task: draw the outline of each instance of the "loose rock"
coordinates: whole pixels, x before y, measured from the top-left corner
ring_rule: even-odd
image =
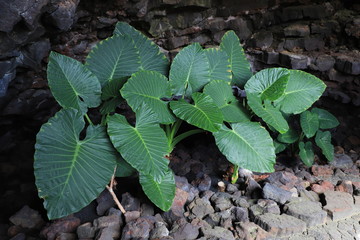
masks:
[[[26,205],[15,214],[16,215],[11,216],[9,220],[15,225],[20,226],[23,228],[34,229],[39,229],[44,225],[44,221],[38,211],[32,209],[28,206]]]
[[[327,213],[321,209],[323,208],[319,202],[308,201],[306,200],[299,200],[301,201],[291,202],[285,205],[285,211],[287,215],[293,216],[305,222],[307,226],[308,227],[312,227],[323,224],[326,222]]]
[[[292,197],[292,193],[289,191],[284,190],[269,183],[266,183],[263,189],[263,197],[266,199],[270,199],[275,201],[281,204],[284,204]]]

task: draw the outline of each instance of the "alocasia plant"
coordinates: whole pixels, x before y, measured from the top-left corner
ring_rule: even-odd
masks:
[[[170,154],[177,143],[186,137],[206,131],[212,133],[219,149],[232,164],[257,172],[274,172],[275,152],[298,140],[301,159],[308,164],[313,157],[311,142],[303,142],[304,135],[297,136],[287,120],[293,115],[301,113],[301,127],[307,139],[315,136],[315,141],[329,160],[333,156],[329,133],[318,130],[335,127],[336,118],[324,110],[318,109],[307,110],[323,93],[325,86],[321,80],[305,72],[280,68],[265,69],[253,75],[237,36],[233,31],[226,32],[219,47],[204,49],[196,42],[180,51],[169,66],[169,62],[157,46],[144,35],[126,23],[120,22],[116,26],[113,36],[98,43],[91,51],[84,64],[54,52],[50,54],[48,68],[48,82],[54,97],[63,109],[43,125],[37,136],[34,167],[39,196],[44,199],[44,205],[48,212],[49,219],[59,218],[80,210],[96,198],[104,189],[115,173],[117,177],[129,176],[137,172],[144,192],[155,205],[165,211],[171,207],[175,192],[174,175],[168,166]],[[135,123],[118,113],[117,106],[125,101],[136,115]],[[102,117],[98,124],[88,116],[89,107],[94,109]],[[178,134],[179,127],[183,121],[198,128]],[[232,88],[245,89],[246,97],[235,97]],[[277,140],[273,140],[267,129],[278,132]],[[254,122],[256,114],[262,121]]]

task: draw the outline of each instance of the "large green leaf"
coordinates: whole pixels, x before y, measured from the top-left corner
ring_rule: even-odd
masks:
[[[126,100],[133,110],[135,111],[145,103],[151,110],[157,114],[159,123],[168,124],[174,122],[175,118],[172,114],[168,106],[168,102],[162,101],[161,98],[170,98],[171,94],[169,82],[165,76],[157,72],[153,71],[139,71],[131,76],[131,77],[121,90],[121,94]]]
[[[286,149],[287,145],[287,144],[279,142],[275,140],[272,142],[274,142],[275,152],[275,154],[277,154],[284,151]]]
[[[323,132],[319,130],[316,134],[315,141],[317,146],[321,148],[322,150],[322,152],[327,159],[329,161],[333,161],[334,157],[334,148],[332,144],[331,143],[331,133],[328,131]]]
[[[238,100],[234,97],[231,86],[227,82],[214,80],[212,81],[204,87],[204,93],[210,96],[213,100],[216,105],[220,108],[222,112],[224,117],[224,121],[229,122],[237,122],[248,121],[250,120],[250,116],[247,110],[241,106]]]
[[[174,176],[171,170],[168,170],[163,177],[160,182],[156,181],[152,176],[140,173],[140,183],[142,186],[143,190],[150,200],[159,208],[164,211],[168,211],[172,205],[175,194],[176,187],[175,182]]]
[[[217,107],[211,97],[203,93],[193,93],[192,97],[194,101],[194,105],[191,104],[182,99],[178,101],[174,101],[170,102],[170,107],[175,115],[181,119],[193,125],[203,129],[209,131],[213,132],[219,130],[221,125],[223,121],[223,116],[220,109]]]
[[[104,115],[115,111],[116,107],[124,100],[121,96],[120,94],[120,90],[123,85],[127,81],[128,77],[124,77],[124,78],[115,79],[111,81],[108,82],[102,89],[102,95],[101,97],[103,101],[104,101],[100,110],[101,114],[103,114]]]
[[[247,94],[256,94],[260,95],[262,100],[267,99],[273,101],[277,99],[283,95],[290,75],[289,70],[282,68],[271,68],[262,70],[254,75],[249,79],[245,85],[245,89]]]
[[[275,101],[276,106],[280,108],[283,112],[287,113],[298,114],[308,109],[314,102],[320,98],[326,87],[326,85],[321,80],[314,76],[308,73],[298,70],[289,70],[290,74],[287,86],[285,90],[284,95]]]
[[[161,181],[161,180],[168,168],[169,161],[165,157],[169,152],[169,145],[165,134],[162,128],[156,122],[156,115],[145,105],[139,109],[136,115],[137,119],[135,128],[129,124],[124,116],[117,114],[108,117],[108,133],[113,144],[127,162],[141,173],[153,176],[157,181]]]
[[[116,177],[126,177],[130,176],[135,175],[137,171],[128,163],[122,158],[120,157],[117,162],[117,166],[115,174]]]
[[[285,143],[290,144],[294,143],[299,139],[299,135],[295,130],[290,128],[286,133],[280,134],[278,135],[277,140],[282,143]]]
[[[306,142],[304,145],[304,142],[299,142],[299,154],[300,158],[305,165],[309,167],[310,167],[313,165],[314,161],[314,153],[312,147],[312,143],[310,142]]]
[[[97,76],[100,82],[102,87],[103,87],[110,81],[130,76],[139,69],[140,65],[140,59],[139,52],[135,45],[134,41],[128,36],[124,36],[120,35],[111,37],[100,42],[94,47],[88,56],[86,60],[87,67]]]
[[[198,42],[191,45],[186,47],[179,52],[174,59],[171,65],[170,74],[169,78],[171,86],[172,94],[180,96],[190,96],[194,92],[201,90],[203,86],[207,84],[210,80],[209,69],[209,63],[203,49]]]
[[[314,108],[310,111],[317,114],[319,119],[319,127],[322,129],[336,128],[339,124],[339,122],[334,115],[333,115],[329,112],[323,109],[315,108]]]
[[[231,130],[223,124],[219,131],[213,133],[219,150],[225,155],[230,162],[246,169],[257,172],[274,172],[275,156],[273,141],[269,134],[259,123],[251,122],[243,122],[239,123],[231,124]]]
[[[44,205],[48,212],[49,219],[53,219],[62,217],[78,211],[85,207],[101,193],[110,180],[116,165],[117,154],[110,141],[106,133],[106,129],[101,126],[89,126],[86,132],[86,136],[83,140],[79,140],[80,134],[85,125],[83,115],[74,109],[65,109],[60,111],[47,123],[42,126],[37,136],[37,142],[35,146],[34,167],[36,182],[38,189],[39,197],[44,199]]]
[[[54,97],[61,106],[65,108],[74,108],[84,113],[86,112],[88,107],[97,107],[101,102],[100,96],[101,92],[100,84],[97,78],[86,68],[79,62],[73,59],[57,53],[51,52],[50,54],[47,72],[49,86]]]
[[[262,101],[258,94],[247,94],[248,104],[255,114],[261,118],[269,125],[276,129],[279,133],[284,133],[288,131],[289,127],[287,122],[280,111],[272,105],[272,103],[268,100],[266,100],[264,105],[263,106]]]
[[[127,23],[123,22],[117,22],[114,32],[115,35],[119,35],[130,36],[134,41],[135,45],[139,52],[140,58],[140,69],[145,70],[150,70],[159,72],[164,75],[168,75],[169,62],[163,53],[162,53],[157,45],[143,34],[131,26]]]
[[[250,69],[250,65],[247,59],[243,49],[240,43],[239,39],[234,31],[227,31],[222,38],[220,46],[220,49],[226,52],[229,58],[231,70],[233,75],[232,79],[232,83],[240,86],[244,86],[247,81],[252,75],[252,73]]]
[[[115,111],[117,106],[118,106],[122,103],[123,99],[119,97],[117,98],[111,98],[110,100],[106,101],[105,100],[101,106],[100,111],[100,112],[102,115],[106,115]]]
[[[301,127],[306,137],[309,138],[313,137],[318,129],[319,129],[319,122],[318,115],[309,111],[305,111],[300,114],[300,121]]]
[[[215,48],[209,48],[204,50],[206,56],[209,63],[210,70],[209,72],[210,80],[221,80],[230,83],[232,79],[232,75],[228,58],[228,55],[223,51],[219,49]]]

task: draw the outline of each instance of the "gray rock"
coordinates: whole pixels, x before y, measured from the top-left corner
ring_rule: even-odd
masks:
[[[34,229],[40,229],[44,224],[45,223],[38,211],[32,209],[28,206],[27,205],[22,208],[16,213],[8,219],[15,225],[23,228]]]
[[[246,192],[246,196],[254,199],[259,198],[261,196],[262,190],[261,186],[252,178],[248,178],[248,184],[247,184],[245,192]]]
[[[96,231],[102,228],[112,227],[113,226],[117,227],[119,230],[122,225],[123,225],[121,217],[116,215],[113,215],[109,216],[104,216],[94,220],[93,225]]]
[[[49,12],[51,11],[50,15],[48,20],[56,27],[60,30],[62,31],[66,31],[70,29],[75,22],[76,20],[76,10],[80,0],[63,0],[65,1],[52,0],[56,3],[54,5],[54,9],[49,10]]]
[[[327,214],[324,210],[323,212],[321,204],[322,203],[311,201],[304,200],[306,201],[292,202],[291,202],[285,205],[284,209],[285,209],[286,214],[293,216],[305,222],[308,228],[309,227],[313,227],[319,225],[325,224],[327,216]]]
[[[211,202],[215,205],[214,206],[215,211],[223,211],[227,209],[228,209],[233,206],[231,200],[231,195],[227,193],[223,192],[217,192],[210,198]]]
[[[189,223],[183,218],[178,220],[174,223],[174,224],[170,232],[170,236],[174,238],[175,239],[184,240],[188,240],[197,239],[197,238],[199,234],[199,227],[193,225]]]
[[[125,218],[125,222],[128,223],[134,220],[135,220],[140,217],[141,214],[140,211],[128,211],[124,214]]]
[[[59,233],[56,237],[56,239],[54,240],[76,240],[77,238],[76,239],[76,234],[72,233]],[[106,239],[102,239],[98,238],[101,240],[105,240]]]
[[[322,37],[320,36],[313,36],[305,38],[304,45],[305,50],[307,51],[322,50],[324,48],[325,44],[325,43]]]
[[[356,59],[346,56],[340,56],[336,58],[335,68],[340,71],[348,74],[355,75],[359,75],[360,73],[360,61]]]
[[[308,57],[300,54],[291,53],[286,51],[282,51],[281,53],[280,51],[280,63],[281,65],[289,67],[293,69],[305,69],[307,68],[309,64],[309,60]]]
[[[121,204],[127,212],[128,211],[141,211],[140,204],[140,203],[139,199],[133,197],[130,193],[126,192],[127,193],[122,194],[121,200]]]
[[[236,185],[232,184],[228,184],[226,187],[226,191],[230,193],[233,193],[238,191],[238,187]]]
[[[317,57],[315,61],[315,65],[316,65],[319,71],[327,71],[334,67],[335,61],[335,60],[332,56],[328,55],[321,55]]]
[[[99,216],[103,216],[110,208],[115,206],[115,203],[111,195],[108,190],[106,190],[102,192],[96,200],[97,203],[96,212]]]
[[[212,213],[206,216],[204,220],[212,227],[217,226],[220,224],[221,216],[217,211],[216,213]]]
[[[284,49],[291,51],[295,50],[293,49],[303,48],[301,49],[305,48],[305,40],[302,38],[288,38],[290,39],[285,39],[284,45]]]
[[[285,204],[287,201],[291,199],[292,195],[293,194],[289,191],[287,191],[271,184],[267,182],[263,188],[263,197],[266,199],[270,199],[275,201],[281,204]]]
[[[88,222],[81,225],[77,228],[77,235],[79,239],[84,238],[93,238],[95,235],[96,230],[95,229],[92,224],[93,223]]]
[[[269,213],[265,213],[267,214],[261,215],[256,217],[255,222],[257,224],[265,230],[276,236],[282,237],[284,236],[288,236],[293,234],[300,233],[306,230],[306,223],[299,219],[285,214],[280,215]]]
[[[229,20],[228,25],[229,29],[231,29],[235,31],[240,39],[241,40],[246,40],[250,37],[252,33],[251,28],[251,24],[247,21],[242,18],[238,17]]]
[[[210,176],[209,176],[206,174],[200,173],[194,181],[192,181],[192,185],[196,186],[200,192],[209,190],[211,186],[211,181],[212,183]]]
[[[208,238],[212,238],[220,239],[235,240],[234,236],[231,231],[221,227],[207,228],[203,227],[202,229],[201,227],[201,231],[204,236]]]
[[[122,231],[121,238],[121,240],[140,239],[148,239],[150,235],[150,233],[153,228],[155,222],[155,218],[147,217],[141,217],[127,224],[126,224]]]
[[[310,29],[308,25],[298,24],[294,24],[284,28],[284,35],[287,37],[302,37],[309,36],[310,34]]]
[[[250,207],[250,203],[248,202],[246,197],[239,195],[241,196],[234,196],[233,194],[232,199],[233,203],[237,206],[239,207],[248,208]]]
[[[334,154],[334,160],[328,163],[331,163],[329,164],[337,168],[348,169],[346,168],[351,168],[354,164],[354,163],[350,156],[349,156],[345,154]]]
[[[262,60],[264,63],[272,65],[273,64],[279,64],[279,53],[277,52],[272,51],[272,52],[265,51],[263,55]]]
[[[280,214],[280,209],[276,202],[272,200],[268,200],[260,199],[257,204],[253,205],[249,208],[249,214],[251,219],[254,220],[257,216],[265,214],[265,213]]]
[[[147,216],[153,216],[154,214],[154,209],[153,205],[147,204],[148,203],[144,203],[142,204],[141,205],[141,215],[142,217]]]
[[[247,222],[249,221],[249,217],[248,210],[247,208],[238,207],[234,207],[232,210],[232,212],[234,216],[234,218],[233,216],[235,222]]]
[[[155,222],[155,227],[150,233],[150,239],[156,239],[164,237],[169,236],[169,230],[168,230],[163,222]]]
[[[334,191],[325,191],[324,194],[326,205],[322,209],[326,210],[333,221],[336,221],[340,219],[346,218],[350,216],[354,213],[353,211],[355,206],[354,205],[354,200],[352,195],[348,193],[344,192]]]
[[[272,45],[273,41],[273,36],[272,32],[261,30],[263,31],[256,32],[249,40],[249,45],[251,45],[253,47],[264,49],[266,49],[270,47]]]
[[[211,206],[210,202],[203,199],[197,198],[195,198],[187,207],[195,217],[202,219],[203,217],[207,215],[215,212],[213,207]]]

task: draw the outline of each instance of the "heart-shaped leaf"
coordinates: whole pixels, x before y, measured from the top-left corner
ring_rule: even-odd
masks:
[[[221,40],[220,49],[227,53],[228,57],[229,57],[230,67],[233,75],[232,79],[232,83],[237,85],[243,87],[247,81],[252,75],[252,73],[250,69],[250,65],[247,59],[239,39],[234,31],[229,31],[224,34]]]
[[[232,75],[228,58],[228,55],[223,51],[219,49],[215,48],[209,48],[204,50],[206,56],[210,66],[209,71],[210,80],[221,80],[230,83],[232,79]]]
[[[118,161],[117,162],[117,166],[115,174],[116,177],[126,177],[134,175],[137,171],[128,163],[122,158],[120,157]]]
[[[120,35],[111,37],[100,42],[95,46],[89,54],[86,60],[86,65],[98,78],[102,87],[103,87],[110,81],[130,76],[139,69],[140,65],[140,61],[139,52],[135,45],[134,41],[128,36],[124,36]]]
[[[312,147],[312,143],[310,142],[306,142],[304,145],[304,142],[299,142],[299,151],[300,149],[299,155],[301,159],[306,166],[310,167],[313,165],[314,161],[314,153]]]
[[[296,142],[299,138],[299,135],[294,129],[290,129],[286,132],[278,135],[277,140],[282,143],[284,143],[291,144]]]
[[[165,134],[163,130],[156,121],[156,115],[145,105],[139,109],[136,115],[137,119],[136,126],[134,127],[129,124],[124,116],[117,114],[108,117],[107,121],[108,123],[108,133],[113,144],[127,162],[141,173],[153,176],[159,183],[167,170],[169,161],[164,157],[169,154],[169,145]]]
[[[100,105],[101,101],[100,97],[101,93],[101,88],[98,80],[90,71],[79,62],[66,56],[51,51],[50,55],[47,73],[49,86],[53,95],[59,104],[64,108],[74,108],[83,113],[87,112],[87,108],[92,107],[96,107]]]
[[[128,36],[132,38],[135,44],[135,45],[139,52],[140,62],[140,70],[147,70],[156,71],[164,75],[168,75],[169,62],[163,53],[162,53],[157,45],[143,34],[131,26],[127,23],[123,22],[117,22],[114,32],[115,35],[119,35]]]
[[[319,122],[318,115],[309,111],[305,111],[300,114],[300,121],[301,127],[306,137],[309,138],[313,137],[318,129],[319,129]]]
[[[175,184],[174,176],[171,170],[168,170],[163,177],[160,182],[156,181],[151,175],[141,174],[140,172],[140,183],[144,192],[153,203],[163,211],[168,211],[172,205],[173,200],[175,196],[176,185]]]
[[[270,101],[268,100],[265,101],[265,106],[263,106],[262,101],[259,95],[250,93],[251,94],[247,94],[248,104],[255,114],[260,117],[269,125],[276,129],[278,132],[283,133],[287,132],[289,128],[288,124],[286,120],[278,109],[274,107]]]
[[[334,160],[334,147],[331,143],[331,134],[329,131],[325,131],[325,132],[319,130],[316,134],[315,141],[317,146],[321,148],[322,150],[322,152],[329,162]]]
[[[272,139],[269,134],[259,123],[251,122],[243,122],[241,123],[237,123],[231,124],[231,130],[223,124],[219,131],[213,133],[219,150],[223,153],[230,162],[246,169],[257,172],[274,172],[275,156],[275,150]]]
[[[36,182],[39,193],[39,197],[44,199],[44,205],[47,210],[49,219],[59,218],[81,210],[97,197],[105,188],[111,178],[115,168],[118,155],[116,151],[113,147],[106,133],[106,129],[101,126],[88,126],[86,133],[86,137],[80,141],[80,133],[83,129],[85,125],[83,115],[74,109],[63,109],[56,114],[49,122],[43,125],[37,136],[37,142],[35,146],[34,167]]]
[[[204,93],[210,96],[213,100],[215,104],[219,107],[222,112],[224,117],[224,121],[229,122],[235,122],[250,121],[250,115],[246,109],[242,107],[238,100],[233,95],[231,86],[227,82],[215,80],[212,81],[204,87]]]
[[[298,70],[289,70],[290,74],[287,86],[285,90],[284,95],[275,101],[275,105],[280,108],[280,110],[286,113],[298,114],[306,110],[311,107],[314,102],[320,98],[326,87],[323,81],[312,75],[308,73]]]
[[[284,151],[286,149],[287,145],[288,144],[277,142],[279,141],[274,140],[275,154],[277,154]]]
[[[131,77],[121,90],[121,94],[126,100],[129,105],[135,111],[145,103],[151,110],[157,114],[159,123],[168,124],[174,122],[176,117],[171,113],[167,102],[160,100],[163,98],[170,98],[171,94],[169,82],[165,76],[157,72],[153,71],[139,71],[131,76]]]
[[[210,81],[209,68],[209,64],[206,56],[202,48],[199,43],[195,43],[191,45],[186,47],[179,52],[174,59],[171,65],[170,73],[169,80],[170,78],[171,89],[173,94],[179,96],[191,96],[192,93],[200,90]]]
[[[310,111],[317,114],[319,119],[319,127],[322,129],[328,129],[337,127],[339,124],[339,122],[334,115],[333,115],[329,112],[323,109],[315,108],[314,108]]]
[[[181,119],[193,125],[203,129],[209,131],[213,132],[219,130],[221,125],[223,121],[223,116],[220,109],[217,107],[211,97],[203,93],[193,93],[192,97],[194,101],[194,105],[191,104],[182,99],[178,101],[174,101],[170,102],[170,107],[175,115]]]
[[[273,101],[277,99],[283,95],[289,78],[290,74],[289,70],[282,68],[269,68],[260,71],[254,75],[249,79],[245,85],[245,89],[247,94],[256,94],[260,96],[262,100],[269,99],[267,100]]]

